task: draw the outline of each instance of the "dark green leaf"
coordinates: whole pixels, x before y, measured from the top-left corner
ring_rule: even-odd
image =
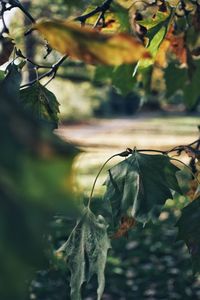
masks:
[[[165,74],[166,90],[166,97],[168,98],[172,96],[176,91],[180,90],[184,87],[185,83],[187,80],[187,69],[185,68],[179,68],[174,61],[172,64],[171,62],[165,70]]]
[[[97,218],[88,208],[82,218],[76,226],[72,232],[66,243],[58,250],[58,252],[63,251],[66,253],[68,267],[71,273],[71,279],[70,283],[71,289],[71,300],[81,300],[81,288],[84,281],[89,281],[91,277],[96,273],[98,281],[97,299],[100,300],[102,296],[104,288],[105,283],[104,272],[106,261],[107,256],[107,252],[110,247],[110,242],[107,233],[107,226],[104,219],[100,214]]]
[[[107,82],[111,82],[112,75],[113,73],[114,67],[110,66],[98,66],[95,68],[95,72],[93,80],[95,82],[103,82],[103,83]]]
[[[186,244],[192,257],[193,267],[194,272],[200,272],[200,196],[199,198],[195,200],[188,205],[182,210],[182,214],[176,226],[178,226],[178,239],[183,240]]]
[[[178,67],[175,63],[170,63],[166,69],[165,70],[166,93],[166,97],[170,97],[171,96],[177,91],[182,91],[184,100],[184,102],[188,108],[192,108],[196,104],[199,99],[200,95],[199,85],[200,71],[200,63],[197,61],[194,65],[195,67],[193,73],[189,79],[189,73],[187,68],[182,68]]]
[[[200,64],[199,62],[195,64],[195,69],[191,77],[186,81],[182,87],[183,89],[184,97],[184,101],[187,107],[190,108],[194,107],[200,97],[199,81],[200,75]]]
[[[134,86],[136,83],[136,79],[137,78],[133,77],[134,66],[132,65],[121,65],[113,70],[112,79],[112,83],[115,88],[123,95],[125,96],[132,91],[133,91],[134,87]]]
[[[3,80],[4,79],[4,75],[6,75],[3,73],[5,72],[0,70],[0,80]]]
[[[135,219],[141,222],[146,222],[151,219],[155,219],[158,215],[160,209],[168,198],[172,198],[171,190],[181,193],[175,174],[179,169],[171,163],[169,157],[161,155],[152,155],[142,154],[135,151],[132,155],[109,170],[109,175],[106,181],[107,190],[104,197],[106,202],[110,204],[110,213],[113,219],[114,226],[115,224],[116,226],[123,215],[131,214]]]
[[[38,82],[35,83],[35,84],[30,87],[21,90],[20,93],[20,98],[25,108],[26,109],[32,113],[34,117],[38,118],[40,120],[46,121],[52,124],[57,128],[58,122],[59,104],[54,94],[45,87],[43,86]]]
[[[96,68],[94,77],[94,81],[99,82],[104,82],[111,83],[121,94],[125,96],[133,90],[136,83],[136,79],[133,75],[134,67],[133,65],[121,65],[117,67],[114,67],[100,66]]]

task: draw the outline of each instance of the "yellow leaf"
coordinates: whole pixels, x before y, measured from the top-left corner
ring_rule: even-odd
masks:
[[[163,68],[167,66],[167,58],[168,50],[170,46],[170,44],[169,40],[165,39],[162,43],[156,55],[155,62],[158,66],[163,67]]]
[[[127,9],[130,9],[132,5],[133,5],[135,1],[133,0],[116,0],[117,3],[123,7]]]
[[[66,54],[73,58],[81,60],[87,63],[96,64],[115,65],[136,63],[139,59],[151,57],[148,51],[135,37],[124,33],[114,34],[105,34],[90,28],[80,26],[73,22],[65,22],[56,20],[58,21],[42,21],[36,24],[34,28],[38,30],[48,41],[52,47],[61,53]]]

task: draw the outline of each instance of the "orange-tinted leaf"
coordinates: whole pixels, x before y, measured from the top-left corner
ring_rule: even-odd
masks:
[[[118,34],[105,34],[90,28],[85,27],[81,27],[75,23],[59,21],[43,21],[34,26],[46,39],[47,39],[51,46],[63,54],[67,54],[73,58],[81,60],[87,63],[95,64],[116,65],[133,63],[144,57],[151,57],[146,48],[135,38],[130,35],[122,33]]]
[[[13,50],[14,46],[14,44],[10,38],[6,38],[2,37],[0,39],[0,65],[2,65],[7,62]]]
[[[134,218],[132,217],[127,216],[123,216],[121,219],[121,223],[120,226],[116,232],[114,233],[113,238],[116,239],[121,237],[127,234],[128,231],[135,226],[136,222]]]
[[[191,201],[192,201],[199,197],[200,195],[199,185],[197,179],[194,179],[190,181],[189,184],[189,192],[188,190],[187,195]],[[198,176],[197,177],[198,179]]]
[[[187,51],[185,43],[184,34],[185,33],[177,34],[179,35],[174,34],[173,29],[173,27],[171,27],[166,37],[166,41],[167,39],[170,43],[169,50],[173,53],[174,53],[176,57],[180,62],[181,63],[186,64],[187,62]]]
[[[170,46],[170,43],[166,38],[162,43],[160,47],[156,56],[155,62],[158,66],[162,67],[166,67],[167,65],[167,56],[168,50]]]

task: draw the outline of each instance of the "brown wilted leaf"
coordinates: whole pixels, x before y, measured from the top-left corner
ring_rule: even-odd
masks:
[[[195,177],[194,179],[190,181],[189,186],[189,192],[188,190],[187,195],[190,199],[192,201],[196,199],[200,196],[200,159],[198,159],[195,164],[195,170],[196,168]],[[188,156],[195,159],[194,153],[191,157],[191,155]],[[199,150],[194,150],[197,151]]]
[[[198,197],[199,195],[200,197],[200,193],[197,192],[198,184],[197,180],[195,179],[194,179],[190,181],[189,186],[189,192],[188,190],[187,195],[191,201],[192,201]]]
[[[132,217],[127,216],[123,216],[121,219],[121,223],[119,228],[118,229],[114,234],[112,238],[115,239],[119,238],[127,234],[128,231],[135,226],[136,222],[134,218]]]
[[[174,32],[173,27],[171,27],[166,37],[166,38],[170,43],[169,50],[170,48],[171,52],[175,54],[177,58],[180,62],[180,63],[187,64],[187,51],[185,41],[184,33],[178,34],[179,35],[174,34]]]
[[[73,58],[81,60],[87,63],[94,64],[115,65],[136,63],[139,59],[151,57],[148,51],[136,38],[124,33],[114,34],[105,34],[90,28],[80,26],[73,22],[65,22],[56,20],[58,21],[42,21],[35,25],[35,28],[47,39],[51,46],[62,54],[66,54]]]

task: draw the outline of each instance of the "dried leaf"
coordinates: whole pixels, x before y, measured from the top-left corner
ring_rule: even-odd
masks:
[[[129,230],[135,226],[136,222],[134,218],[132,217],[127,216],[123,216],[121,219],[121,223],[117,231],[114,233],[113,238],[116,239],[121,237],[127,234]]]
[[[106,261],[107,256],[107,252],[110,247],[110,241],[107,234],[107,225],[104,218],[100,214],[97,218],[88,208],[79,222],[74,229],[71,234],[67,241],[57,252],[63,251],[66,255],[68,268],[70,269],[71,275],[70,285],[71,287],[71,300],[81,300],[81,288],[84,281],[89,281],[94,274],[98,275],[97,276],[98,282],[97,299],[100,300],[102,296],[104,288],[105,283],[104,272]]]
[[[47,39],[51,46],[63,54],[67,54],[73,58],[81,60],[87,63],[94,64],[116,65],[125,64],[130,64],[137,61],[141,58],[146,58],[150,57],[148,50],[135,38],[130,35],[124,33],[116,34],[105,34],[90,28],[82,27],[78,26],[76,23],[59,21],[43,21],[34,26],[46,39]]]

